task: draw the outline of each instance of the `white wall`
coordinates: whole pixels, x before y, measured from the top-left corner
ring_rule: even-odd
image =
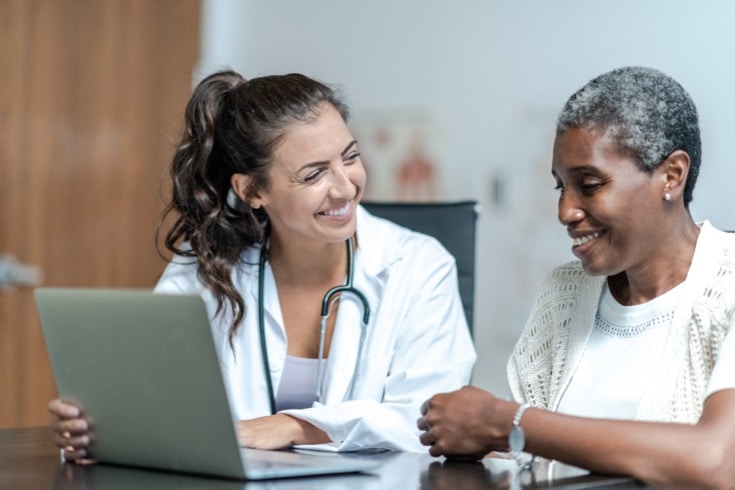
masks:
[[[448,199],[474,198],[482,202],[483,210],[479,225],[476,325],[476,343],[480,357],[474,383],[507,396],[503,367],[544,272],[555,264],[572,258],[564,230],[556,221],[556,195],[549,170],[555,116],[568,96],[596,75],[622,65],[645,65],[660,69],[676,78],[691,94],[700,111],[704,162],[692,209],[695,219],[707,218],[720,227],[735,229],[735,198],[731,189],[735,174],[730,157],[734,144],[730,134],[735,126],[735,38],[735,1],[619,0],[612,2],[584,0],[522,0],[505,2],[486,0],[375,0],[360,2],[337,0],[205,0],[203,55],[199,75],[228,65],[248,77],[298,71],[344,88],[354,112],[415,105],[433,108],[444,116],[445,142],[452,159],[446,182]],[[504,199],[493,201],[492,182],[501,182]]]

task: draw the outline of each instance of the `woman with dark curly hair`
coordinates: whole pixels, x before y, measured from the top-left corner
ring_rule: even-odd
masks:
[[[657,487],[700,488],[732,488],[735,484],[735,287],[735,234],[720,231],[707,221],[696,223],[688,210],[702,160],[697,108],[678,82],[654,69],[629,67],[600,75],[570,97],[559,115],[551,169],[559,191],[558,218],[572,240],[572,252],[579,260],[558,267],[547,277],[508,364],[508,377],[515,401],[503,401],[484,391],[467,387],[453,393],[434,396],[423,405],[418,425],[424,432],[420,438],[433,455],[481,457],[491,451],[512,450],[523,461],[521,451],[603,473],[631,475]]]
[[[175,254],[156,287],[158,293],[202,295],[206,303],[242,445],[273,450],[291,445],[333,442],[340,449],[378,448],[421,450],[413,420],[422,400],[438,390],[456,389],[468,382],[475,355],[459,296],[455,259],[434,239],[373,216],[359,205],[367,181],[357,143],[346,126],[347,106],[332,88],[300,74],[269,76],[247,80],[231,70],[210,75],[197,86],[187,107],[185,131],[171,163],[173,194],[165,215],[175,217],[164,243]],[[49,408],[56,417],[56,441],[67,459],[76,460],[93,453],[93,438],[82,408],[54,399]],[[329,316],[324,320],[321,309],[326,292],[345,286],[325,302]]]

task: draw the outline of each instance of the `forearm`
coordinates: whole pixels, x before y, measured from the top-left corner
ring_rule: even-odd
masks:
[[[650,484],[664,486],[703,487],[703,483],[718,479],[715,475],[720,461],[715,448],[718,435],[705,425],[689,425],[594,419],[568,416],[541,410],[529,409],[523,417],[522,426],[526,436],[526,450],[531,453],[602,473],[631,475]]]
[[[291,432],[293,436],[291,443],[294,444],[320,444],[330,442],[330,439],[327,433],[305,420],[295,417],[289,415],[283,414],[283,417],[286,417],[291,420],[288,422],[293,428]]]

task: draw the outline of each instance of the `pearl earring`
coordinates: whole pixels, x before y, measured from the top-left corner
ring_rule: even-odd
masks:
[[[663,199],[666,201],[670,201],[671,197],[670,193],[669,192],[665,192]]]

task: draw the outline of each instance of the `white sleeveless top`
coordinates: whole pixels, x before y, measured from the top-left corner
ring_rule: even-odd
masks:
[[[316,400],[317,369],[318,359],[298,357],[287,355],[285,362],[280,384],[276,397],[276,409],[278,412],[289,409],[301,409],[311,407]],[[322,360],[322,370],[326,369],[327,359]]]

